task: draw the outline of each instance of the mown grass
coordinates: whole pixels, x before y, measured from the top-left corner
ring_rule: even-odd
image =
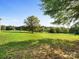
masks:
[[[54,33],[56,34],[52,33],[54,34],[48,33],[35,33],[33,34],[28,32],[20,31],[22,32],[18,31],[7,31],[3,32],[0,32],[0,59],[46,59],[46,55],[47,57],[47,59],[48,59],[52,58],[50,59],[60,58],[64,59],[63,55],[64,56],[65,55],[71,59],[71,57],[74,58],[79,58],[79,47],[78,49],[79,45],[79,35],[69,34],[58,34]],[[56,50],[58,50],[55,52],[54,52]],[[59,53],[55,53],[57,52],[58,51],[58,52]],[[52,50],[52,54],[51,52]],[[61,56],[62,54],[62,58]]]
[[[8,31],[6,32],[1,32],[0,35],[0,44],[4,44],[10,42],[24,41],[31,40],[44,39],[46,38],[51,39],[57,39],[68,40],[72,41],[75,40],[79,40],[79,35],[69,34],[60,34],[56,33],[58,34],[54,33],[55,34],[47,33],[34,33],[34,34],[27,32],[21,32],[17,31],[19,32],[13,31]]]

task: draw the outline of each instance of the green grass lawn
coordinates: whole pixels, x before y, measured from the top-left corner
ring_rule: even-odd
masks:
[[[44,48],[47,55],[49,54],[53,55],[51,53],[47,53],[47,51],[51,52],[48,50],[54,48],[56,50],[57,48],[58,52],[60,48],[62,51],[60,52],[65,51],[67,51],[62,53],[65,54],[66,54],[70,56],[72,53],[75,57],[72,57],[75,58],[79,58],[79,56],[78,57],[77,55],[79,55],[79,52],[78,48],[79,46],[78,44],[79,40],[79,35],[69,34],[62,34],[58,33],[60,34],[56,33],[58,34],[52,33],[54,34],[50,33],[33,33],[33,34],[28,32],[24,32],[23,30],[23,32],[17,31],[3,31],[5,32],[0,32],[0,59],[35,59],[34,55],[35,57],[37,55],[41,56],[42,53],[38,53],[34,51],[38,51],[39,52],[41,51],[38,49],[42,48],[41,52],[42,51],[43,53]],[[74,55],[74,51],[77,52],[76,55],[77,56]],[[41,58],[43,57],[39,58],[37,59],[43,59]],[[57,55],[60,56],[59,54],[62,54],[60,53]],[[34,52],[35,54],[32,53]],[[55,52],[54,55],[56,54]],[[68,53],[69,52],[71,53]]]
[[[69,40],[73,41],[74,40],[78,40],[79,39],[79,35],[69,34],[60,34],[56,33],[58,34],[45,33],[34,33],[34,34],[26,32],[25,33],[23,32],[15,32],[9,31],[11,32],[8,31],[6,32],[1,32],[0,35],[0,45],[3,44],[5,44],[9,42],[15,42],[22,41],[33,40],[44,39],[48,38],[49,39],[56,39]]]

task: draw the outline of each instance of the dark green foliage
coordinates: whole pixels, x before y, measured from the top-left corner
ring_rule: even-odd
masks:
[[[15,27],[13,26],[6,26],[6,30],[15,30]]]
[[[49,33],[56,33],[56,29],[54,28],[50,28]]]
[[[68,28],[60,27],[51,27],[53,28],[49,28],[51,29],[47,32],[52,33],[69,33],[69,29]]]
[[[60,28],[56,28],[56,33],[62,33],[62,29]]]
[[[39,32],[44,32],[45,31],[45,27],[44,26],[40,26],[40,28]]]
[[[36,32],[43,32],[56,33],[69,33],[69,28],[59,27],[50,27],[40,26],[36,26],[38,27],[33,27],[35,33]],[[1,30],[13,30],[26,31],[31,31],[29,27],[30,26],[8,26],[2,25]],[[74,31],[76,31],[75,29]],[[71,30],[71,29],[70,28],[70,30]],[[72,30],[73,30],[73,29],[72,28]]]
[[[77,23],[73,25],[70,29],[70,33],[79,34],[79,23]]]
[[[24,26],[19,26],[14,28],[17,30],[26,31],[28,30],[28,27]]]
[[[0,26],[0,32],[1,30],[1,24]],[[0,18],[0,22],[2,19],[3,18]]]
[[[61,28],[61,32],[64,33],[69,33],[69,28],[59,27]]]
[[[24,31],[28,31],[28,27],[24,26],[8,26],[2,25],[1,28],[1,30],[17,30]]]

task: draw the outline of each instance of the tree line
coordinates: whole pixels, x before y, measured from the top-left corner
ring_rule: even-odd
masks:
[[[32,33],[37,32],[43,32],[56,33],[70,33],[79,34],[79,23],[74,24],[71,28],[59,27],[51,27],[41,26],[40,24],[40,20],[37,18],[39,17],[31,16],[25,19],[24,20],[25,25],[23,26],[9,26],[1,25],[0,28],[1,26],[1,30],[15,30],[24,31],[28,31]]]
[[[52,27],[40,26],[39,28],[37,27],[33,29],[33,32],[42,32],[55,33],[68,33],[79,34],[79,27],[74,27],[74,26],[70,28],[60,27]],[[27,26],[8,26],[2,25],[1,28],[2,31],[6,31],[4,30],[8,31],[10,30],[17,31],[27,31],[31,32],[30,28]]]

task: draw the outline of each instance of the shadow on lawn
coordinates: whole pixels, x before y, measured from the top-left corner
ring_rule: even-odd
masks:
[[[79,58],[79,41],[74,41],[72,42],[67,40],[53,39],[41,39],[37,40],[32,40],[20,42],[11,42],[4,45],[1,45],[0,47],[0,51],[1,55],[0,53],[0,59],[2,58],[3,59],[72,59]]]

